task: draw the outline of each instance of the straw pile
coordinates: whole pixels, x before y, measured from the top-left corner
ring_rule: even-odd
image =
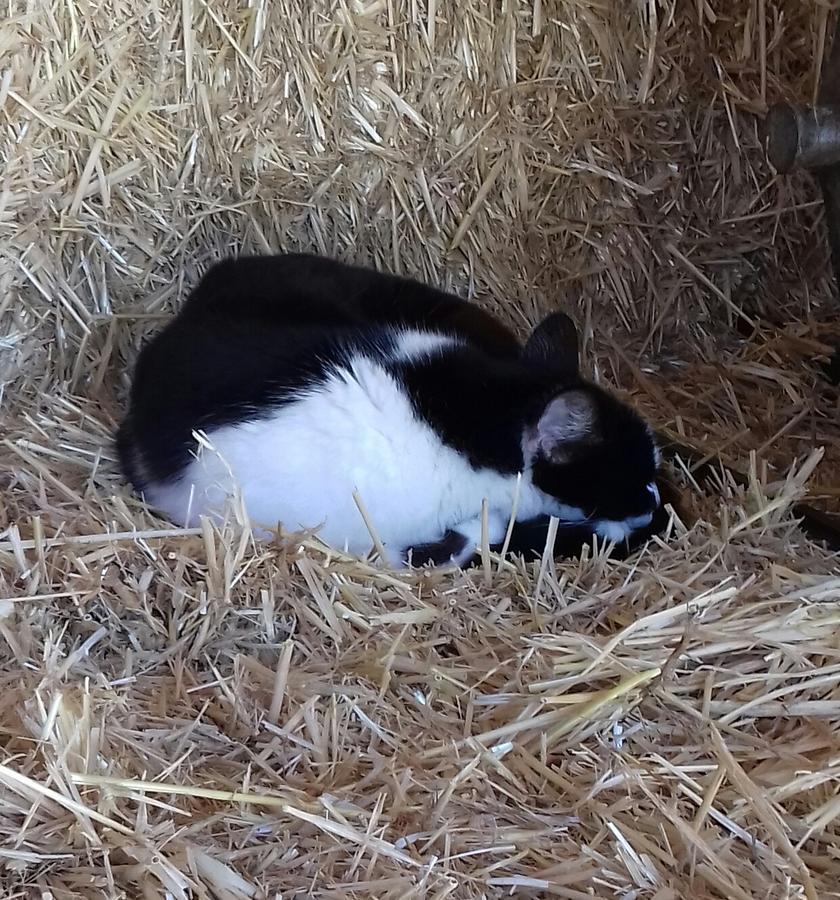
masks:
[[[837,340],[817,197],[807,180],[776,179],[763,165],[753,116],[782,95],[810,100],[831,16],[827,4],[757,0],[642,1],[320,0],[52,3],[8,3],[0,27],[0,395],[2,406],[0,545],[0,881],[3,897],[312,897],[819,898],[840,896],[840,669],[838,560],[804,538],[790,509],[807,492],[835,498],[840,458],[836,391],[820,378],[820,364]],[[585,323],[588,370],[634,395],[654,421],[739,465],[749,482],[700,484],[677,464],[687,504],[666,535],[627,563],[608,562],[597,548],[575,563],[486,560],[470,573],[427,571],[395,576],[324,551],[310,535],[257,546],[239,526],[176,531],[144,509],[120,482],[110,441],[138,343],[168,316],[209,261],[223,252],[311,248],[414,275],[467,292],[519,329],[561,304]]]

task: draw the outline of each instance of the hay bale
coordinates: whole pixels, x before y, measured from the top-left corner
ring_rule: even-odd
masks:
[[[3,506],[0,516],[0,832],[0,879],[5,896],[346,897],[610,896],[664,898],[826,897],[837,888],[838,560],[804,539],[790,513],[810,485],[830,497],[838,459],[836,396],[815,391],[818,361],[836,340],[817,204],[809,184],[776,179],[763,167],[752,116],[781,95],[810,97],[830,15],[826,5],[756,2],[612,4],[575,0],[526,4],[403,0],[249,3],[163,0],[142,8],[113,0],[99,4],[12,4],[0,27],[0,118],[5,166],[0,194],[0,376]],[[324,550],[305,534],[260,547],[238,528],[178,530],[155,518],[120,484],[110,443],[137,344],[166,318],[211,259],[225,252],[305,248],[372,263],[466,291],[520,329],[558,304],[580,313],[589,369],[634,394],[656,421],[741,465],[748,487],[693,485],[689,470],[674,473],[694,495],[692,517],[628,563],[608,563],[600,551],[559,566],[489,559],[476,572],[390,575]],[[828,444],[816,477],[811,448]]]

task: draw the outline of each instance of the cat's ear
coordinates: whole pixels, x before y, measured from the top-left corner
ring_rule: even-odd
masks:
[[[527,361],[542,365],[546,365],[559,372],[569,375],[577,375],[579,367],[579,341],[577,329],[570,317],[561,311],[549,315],[536,327],[528,339],[522,352],[522,358]]]
[[[567,461],[581,445],[590,445],[598,439],[597,414],[594,397],[588,392],[581,390],[569,390],[551,400],[534,426],[527,431],[525,443],[526,452],[532,457],[539,455],[551,461],[559,463]]]

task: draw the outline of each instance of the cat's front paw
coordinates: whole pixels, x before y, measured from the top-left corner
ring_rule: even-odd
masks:
[[[441,539],[437,541],[414,545],[406,550],[406,556],[414,566],[421,566],[429,564],[436,566],[455,564],[462,565],[472,557],[472,552],[468,546],[468,538],[459,532],[451,529],[446,531]],[[465,560],[463,558],[465,554],[469,554]]]

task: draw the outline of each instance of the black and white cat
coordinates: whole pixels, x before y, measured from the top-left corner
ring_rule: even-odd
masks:
[[[410,280],[314,256],[286,255],[228,260],[211,267],[176,317],[139,353],[128,414],[118,433],[118,451],[125,474],[151,505],[179,524],[194,524],[200,516],[218,514],[231,493],[238,492],[255,528],[316,528],[327,543],[362,555],[371,548],[370,534],[353,498],[358,490],[391,564],[402,565],[411,551],[415,560],[469,562],[480,539],[482,501],[488,501],[490,544],[500,543],[507,528],[520,474],[517,521],[551,515],[617,542],[648,526],[661,503],[655,481],[659,457],[650,427],[630,408],[579,375],[576,330],[566,315],[553,313],[536,328],[524,346],[492,316],[460,298]]]

